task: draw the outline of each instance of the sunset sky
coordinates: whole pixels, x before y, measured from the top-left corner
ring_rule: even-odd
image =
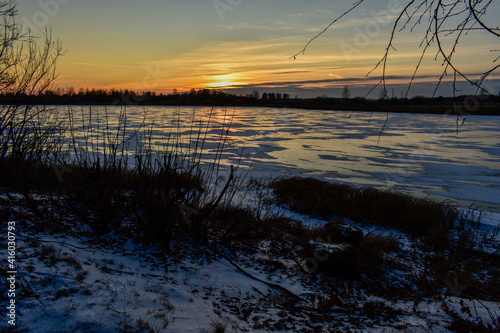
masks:
[[[67,52],[58,65],[57,87],[121,89],[140,91],[151,90],[168,93],[175,89],[186,91],[192,88],[220,88],[242,93],[273,91],[308,97],[322,95],[339,96],[343,86],[348,85],[355,96],[364,96],[380,77],[380,69],[365,77],[383,55],[392,26],[387,20],[389,13],[393,20],[398,8],[402,8],[407,1],[367,1],[337,23],[310,45],[305,54],[294,59],[290,57],[300,51],[311,38],[321,31],[334,19],[352,6],[354,0],[313,0],[182,0],[25,0],[19,3],[18,22],[40,35],[46,27],[51,27],[53,35],[59,38]],[[392,50],[388,65],[389,88],[398,96],[404,92],[420,56],[419,46],[424,26],[411,32],[407,29],[399,34],[395,42],[397,52]],[[470,33],[458,47],[457,62],[462,70],[476,77],[491,67],[498,54],[498,38],[484,33]],[[431,52],[420,67],[419,76],[410,95],[430,94],[442,70],[441,61],[434,61],[435,52]],[[497,1],[496,7],[490,7],[487,18],[499,17],[500,5]],[[451,95],[450,85],[445,85],[439,94]]]

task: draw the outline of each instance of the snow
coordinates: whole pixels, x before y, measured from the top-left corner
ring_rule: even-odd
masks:
[[[213,301],[222,293],[229,296],[238,297],[248,292],[255,292],[252,288],[266,293],[266,286],[251,280],[237,271],[228,263],[223,260],[210,263],[199,262],[195,259],[187,259],[175,264],[159,264],[158,254],[138,244],[126,243],[118,247],[93,245],[89,246],[85,241],[45,235],[37,237],[36,241],[42,245],[50,244],[56,255],[55,263],[40,258],[37,248],[29,245],[26,238],[34,236],[25,234],[18,243],[19,256],[24,258],[18,268],[18,275],[26,290],[32,290],[33,294],[23,299],[18,313],[20,326],[33,332],[78,331],[114,332],[141,319],[160,331],[167,328],[169,332],[197,332],[204,329],[209,329],[212,322],[220,318],[229,322],[236,319],[228,314],[215,315]],[[81,265],[81,269],[75,268],[63,260],[69,257],[76,258]],[[78,279],[78,273],[85,273],[84,278]]]
[[[282,318],[289,318],[280,324],[284,331],[309,331],[304,314],[289,312],[284,316],[282,304],[286,302],[281,292],[266,283],[276,283],[302,298],[305,308],[316,306],[314,301],[323,291],[319,284],[304,284],[295,262],[283,262],[288,270],[270,272],[258,260],[278,259],[272,255],[272,244],[264,241],[259,248],[259,254],[253,257],[242,252],[231,259],[250,275],[245,274],[223,257],[216,255],[202,245],[194,246],[193,240],[174,241],[171,256],[152,244],[143,244],[127,236],[112,233],[98,239],[92,238],[85,225],[73,235],[67,233],[53,234],[32,231],[32,221],[15,221],[20,228],[17,236],[18,280],[22,286],[18,295],[18,328],[34,332],[119,332],[125,330],[140,331],[147,328],[159,332],[213,332],[215,323],[227,324],[228,332],[266,332],[270,329],[261,323],[278,324]],[[367,332],[391,332],[395,326],[414,332],[424,332],[429,329],[443,333],[451,319],[442,309],[443,302],[461,314],[461,298],[450,296],[438,300],[428,299],[421,302],[387,300],[358,291],[352,297],[361,309],[364,303],[384,304],[400,314],[388,323],[377,320],[362,329]],[[500,308],[494,302],[467,300],[466,305],[473,310],[472,316],[487,322],[500,314]],[[411,249],[413,242],[403,234],[393,230],[372,226],[363,228],[365,233],[374,232],[390,234],[400,239],[402,249]],[[309,222],[313,225],[326,222],[288,211],[289,215]],[[350,323],[350,315],[346,317],[341,330],[359,329],[359,323]],[[359,312],[359,320],[364,323],[370,320]],[[321,325],[324,332],[329,325]],[[245,198],[253,196],[246,191]],[[339,314],[337,319],[342,321],[343,315]]]

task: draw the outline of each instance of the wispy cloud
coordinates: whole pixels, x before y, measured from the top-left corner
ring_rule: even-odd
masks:
[[[70,64],[72,65],[85,66],[99,67],[103,67],[122,68],[138,68],[141,66],[139,65],[122,65],[114,64],[98,63],[78,62],[74,62]]]

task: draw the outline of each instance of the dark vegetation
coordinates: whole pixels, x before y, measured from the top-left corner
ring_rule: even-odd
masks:
[[[125,108],[119,113],[117,123],[112,126],[110,116],[106,113],[104,122],[90,110],[81,116],[83,121],[78,122],[73,114],[69,115],[70,122],[65,124],[62,116],[51,124],[25,121],[22,117],[18,123],[12,125],[13,130],[3,132],[0,142],[3,154],[0,160],[0,185],[22,194],[30,207],[41,220],[45,220],[45,226],[51,227],[50,217],[38,209],[32,198],[33,194],[40,192],[53,195],[66,201],[74,214],[84,223],[88,224],[97,234],[104,235],[119,228],[125,216],[135,216],[136,224],[145,239],[161,244],[168,249],[175,228],[182,228],[198,237],[204,237],[205,220],[219,205],[223,205],[238,180],[233,167],[228,171],[227,179],[223,180],[221,168],[218,161],[223,150],[230,123],[224,123],[218,128],[211,126],[209,118],[205,123],[201,121],[187,129],[192,131],[190,138],[198,139],[182,143],[179,132],[172,132],[168,138],[163,138],[166,144],[161,151],[153,150],[151,129],[131,130],[127,128]],[[209,129],[220,132],[220,140],[213,161],[202,167],[202,159],[204,152],[204,141]],[[136,151],[132,167],[126,149],[134,141]]]
[[[500,257],[497,246],[494,252],[482,250],[479,245],[490,242],[497,234],[482,233],[471,211],[462,214],[451,203],[414,198],[392,191],[384,191],[371,188],[358,188],[344,184],[332,184],[309,178],[274,179],[270,184],[260,184],[261,188],[268,188],[270,204],[283,204],[294,210],[329,222],[317,226],[304,224],[286,217],[263,214],[260,210],[238,207],[228,207],[216,210],[210,220],[211,231],[209,239],[234,255],[244,258],[255,252],[258,264],[276,275],[293,274],[303,277],[305,283],[317,285],[325,296],[316,299],[318,306],[315,310],[315,316],[325,322],[331,322],[332,313],[343,316],[342,308],[349,308],[352,316],[359,314],[367,320],[395,320],[401,313],[382,302],[367,302],[361,307],[352,299],[361,291],[391,301],[413,301],[416,313],[420,303],[430,298],[443,303],[442,309],[453,319],[448,328],[455,331],[492,332],[498,329],[498,322],[486,323],[474,319],[474,308],[462,302],[461,315],[446,304],[446,296],[457,296],[467,300],[500,301]],[[282,304],[285,308],[307,313],[307,306],[292,298]],[[404,245],[395,229],[410,239],[411,245]],[[469,319],[463,319],[463,313],[470,314]],[[374,231],[362,232],[364,226]],[[266,249],[261,249],[262,243],[267,244]],[[290,273],[289,263],[295,268]],[[263,257],[264,252],[269,258]]]
[[[274,182],[273,187],[279,201],[284,204],[288,204],[293,210],[322,219],[332,219],[338,217],[346,217],[353,221],[365,224],[374,224],[406,231],[429,239],[434,245],[439,246],[446,243],[446,235],[453,226],[458,214],[456,208],[450,204],[422,198],[415,198],[405,194],[390,190],[381,190],[369,187],[365,188],[360,188],[343,183],[328,183],[312,178],[289,178]]]
[[[33,105],[41,104],[46,105],[169,105],[173,106],[182,105],[210,106],[251,106],[329,110],[362,111],[373,111],[403,113],[445,114],[460,115],[474,114],[479,115],[500,115],[500,98],[496,96],[481,95],[477,96],[438,97],[432,98],[418,96],[411,98],[393,98],[374,100],[366,99],[361,97],[349,98],[331,98],[327,97],[305,98],[292,98],[288,93],[260,93],[256,91],[252,94],[244,95],[236,95],[220,90],[199,89],[188,92],[165,94],[158,94],[150,91],[138,92],[123,90],[82,89],[78,93],[69,88],[67,91],[46,91],[42,94],[33,95],[6,93],[0,93],[0,104]]]
[[[295,211],[332,222],[308,232],[308,244],[304,247],[309,256],[320,252],[319,258],[328,257],[328,260],[318,260],[317,269],[328,272],[333,271],[349,278],[358,278],[362,276],[370,280],[379,276],[381,267],[388,270],[396,268],[395,261],[387,260],[386,253],[403,253],[397,240],[388,236],[371,233],[364,235],[361,230],[343,223],[342,219],[347,218],[361,225],[370,225],[399,230],[415,238],[415,244],[423,251],[424,257],[420,258],[426,269],[416,276],[413,281],[418,287],[417,295],[434,295],[443,285],[443,281],[452,292],[467,297],[500,301],[500,285],[497,281],[500,270],[500,257],[498,250],[491,252],[478,249],[478,244],[498,235],[498,230],[492,234],[482,233],[472,208],[466,213],[460,212],[451,203],[411,197],[395,191],[370,188],[360,188],[340,183],[329,183],[310,178],[288,178],[275,180],[271,185],[279,203],[286,205]],[[328,249],[329,244],[345,244],[343,249]],[[491,277],[479,278],[482,271],[488,271]],[[342,253],[342,261],[336,259],[337,253]],[[376,292],[383,292],[382,283]]]

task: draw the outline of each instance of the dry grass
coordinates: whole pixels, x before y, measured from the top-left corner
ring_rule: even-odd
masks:
[[[383,272],[388,270],[388,266],[392,263],[386,259],[386,254],[390,252],[397,252],[400,248],[398,240],[393,237],[386,235],[374,233],[372,232],[365,235],[359,246],[359,252],[358,269],[361,274],[372,276],[383,273]]]
[[[30,138],[26,146],[21,145],[19,149],[9,146],[0,157],[0,185],[22,194],[31,211],[41,220],[47,221],[47,227],[57,219],[41,212],[32,195],[35,191],[44,191],[54,198],[64,199],[72,213],[89,226],[100,236],[119,229],[124,219],[131,216],[136,218],[136,227],[146,240],[159,243],[168,248],[173,232],[188,232],[198,237],[206,237],[207,219],[219,205],[225,205],[237,188],[235,171],[232,167],[229,177],[225,181],[220,181],[221,159],[229,133],[230,121],[213,127],[210,122],[211,114],[208,121],[193,122],[188,129],[189,139],[182,137],[187,129],[173,128],[161,150],[152,148],[154,122],[149,130],[143,127],[129,129],[125,107],[115,115],[109,115],[107,107],[102,114],[91,108],[76,119],[78,114],[69,108],[65,127],[56,127],[57,131],[43,132],[44,124],[38,124],[31,130],[26,122],[20,124],[22,130],[28,132],[34,131],[47,134]],[[203,166],[205,139],[209,131],[220,131],[216,150],[210,150],[210,155],[215,154],[212,162]],[[134,167],[129,166],[129,151],[133,140],[136,151]],[[11,138],[2,131],[0,141],[12,142]],[[53,119],[53,123],[60,124],[63,118]]]
[[[211,326],[212,329],[214,333],[224,333],[226,332],[228,327],[228,323],[220,320],[213,320],[210,326]]]
[[[339,183],[330,183],[311,178],[287,178],[276,180],[272,185],[275,193],[280,203],[289,205],[293,209],[299,212],[324,219],[330,219],[338,217],[346,217],[354,221],[366,224],[374,224],[394,228],[425,237],[433,244],[441,244],[446,241],[447,232],[451,229],[458,216],[457,208],[446,202],[439,202],[428,199],[417,198],[398,192],[390,190],[381,190],[374,188],[358,188],[350,185]]]

